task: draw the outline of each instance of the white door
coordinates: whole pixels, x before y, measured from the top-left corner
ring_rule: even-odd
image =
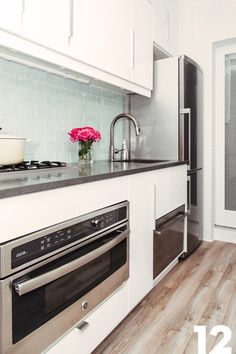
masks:
[[[216,55],[214,95],[215,129],[215,202],[215,224],[224,227],[236,228],[236,44],[216,49]]]
[[[71,34],[71,20],[73,8],[73,1],[71,0],[24,0],[24,9],[23,22],[22,35],[28,39],[47,47],[57,50],[61,52],[65,52],[68,44],[69,38]]]

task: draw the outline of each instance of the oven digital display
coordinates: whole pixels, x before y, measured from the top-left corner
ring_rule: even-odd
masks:
[[[78,241],[83,241],[84,238],[91,236],[99,231],[101,231],[107,227],[111,227],[118,222],[126,220],[127,214],[127,206],[120,208],[86,220],[82,222],[73,225],[50,233],[50,228],[48,229],[48,233],[44,236],[23,244],[12,249],[11,254],[11,265],[12,269],[43,256],[72,243]]]

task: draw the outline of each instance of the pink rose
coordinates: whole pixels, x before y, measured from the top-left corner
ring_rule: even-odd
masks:
[[[96,142],[100,140],[101,139],[101,135],[100,132],[99,132],[95,130],[94,130],[92,139]]]
[[[82,141],[87,142],[85,141],[91,140],[97,142],[101,139],[101,135],[100,132],[99,132],[93,128],[88,126],[84,126],[86,127],[78,128],[74,128],[69,132],[68,133],[70,136],[70,140],[73,142]]]

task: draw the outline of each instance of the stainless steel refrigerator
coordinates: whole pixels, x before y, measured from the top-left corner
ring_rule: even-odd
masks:
[[[201,68],[192,60],[184,55],[178,58],[174,57],[160,60],[154,62],[154,88],[151,98],[142,97],[137,95],[130,95],[130,111],[136,118],[140,124],[141,128],[141,133],[139,137],[134,137],[131,140],[131,153],[132,158],[143,158],[184,160],[188,160],[188,210],[187,235],[187,252],[185,256],[191,253],[200,243],[202,239],[203,199],[203,112],[203,77]]]

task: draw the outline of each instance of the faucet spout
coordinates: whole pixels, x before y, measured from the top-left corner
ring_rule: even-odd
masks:
[[[131,114],[127,113],[122,113],[114,117],[114,118],[111,123],[110,130],[110,161],[115,161],[115,157],[114,138],[114,130],[116,122],[120,119],[123,118],[127,119],[133,123],[135,130],[136,136],[140,135],[140,128],[135,118]]]

